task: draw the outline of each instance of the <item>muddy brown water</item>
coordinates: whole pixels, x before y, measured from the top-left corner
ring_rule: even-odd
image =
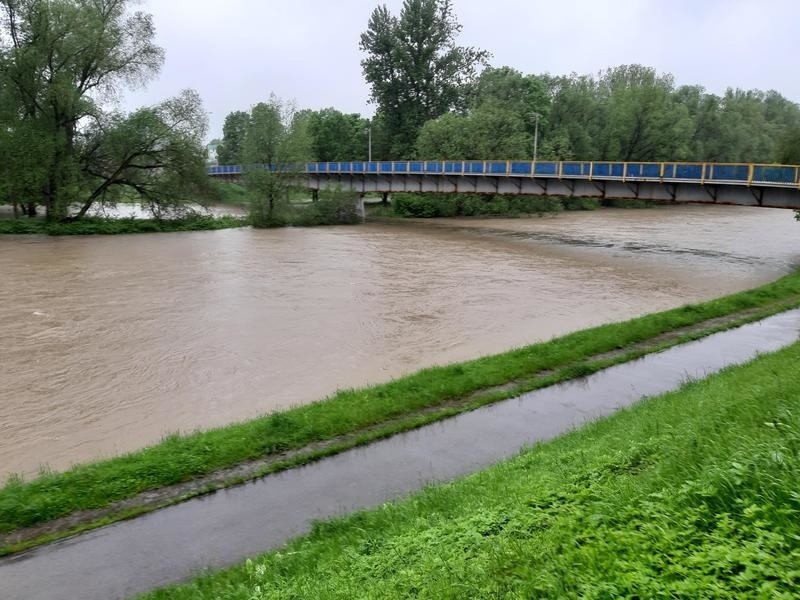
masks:
[[[61,470],[74,463],[127,452],[158,441],[167,433],[217,426],[321,398],[342,388],[380,382],[434,364],[463,360],[505,350],[603,322],[622,319],[748,288],[772,280],[800,264],[800,228],[789,211],[735,207],[678,207],[643,210],[607,210],[528,219],[454,220],[309,229],[250,230],[75,238],[0,236],[0,481],[13,471],[32,476],[42,465]]]
[[[795,310],[610,368],[590,376],[535,391],[297,468],[180,504],[0,561],[0,598],[7,600],[106,600],[131,596],[162,585],[185,580],[207,568],[218,568],[236,563],[249,556],[282,546],[289,539],[307,531],[313,521],[372,507],[437,482],[447,481],[512,456],[526,446],[553,437],[583,423],[607,415],[646,396],[652,396],[678,387],[685,382],[800,340],[800,310]]]

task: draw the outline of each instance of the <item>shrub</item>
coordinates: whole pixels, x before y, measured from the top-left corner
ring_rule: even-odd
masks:
[[[565,210],[573,211],[574,210],[595,210],[601,207],[599,199],[584,197],[569,197],[562,200]]]
[[[354,194],[347,194],[336,197],[321,198],[316,202],[304,207],[297,208],[292,224],[303,226],[354,224],[360,222],[361,218],[357,210],[357,199]]]

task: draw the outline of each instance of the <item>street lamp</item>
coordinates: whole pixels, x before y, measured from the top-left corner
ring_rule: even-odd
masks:
[[[372,162],[372,128],[371,121],[367,119],[367,124],[368,144],[368,162]]]
[[[534,163],[537,159],[538,147],[538,134],[539,120],[541,116],[539,113],[534,112],[531,116],[535,123],[534,143],[533,150],[533,159]]]

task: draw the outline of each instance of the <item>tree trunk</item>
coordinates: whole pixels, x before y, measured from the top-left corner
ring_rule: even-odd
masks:
[[[27,216],[32,218],[37,216],[37,206],[35,202],[28,202],[24,208],[24,212]]]

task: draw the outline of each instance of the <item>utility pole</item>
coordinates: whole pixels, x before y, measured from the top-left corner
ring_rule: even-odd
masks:
[[[535,122],[534,144],[533,149],[533,159],[534,163],[537,159],[538,149],[538,135],[539,119],[541,115],[535,112],[531,115]]]

